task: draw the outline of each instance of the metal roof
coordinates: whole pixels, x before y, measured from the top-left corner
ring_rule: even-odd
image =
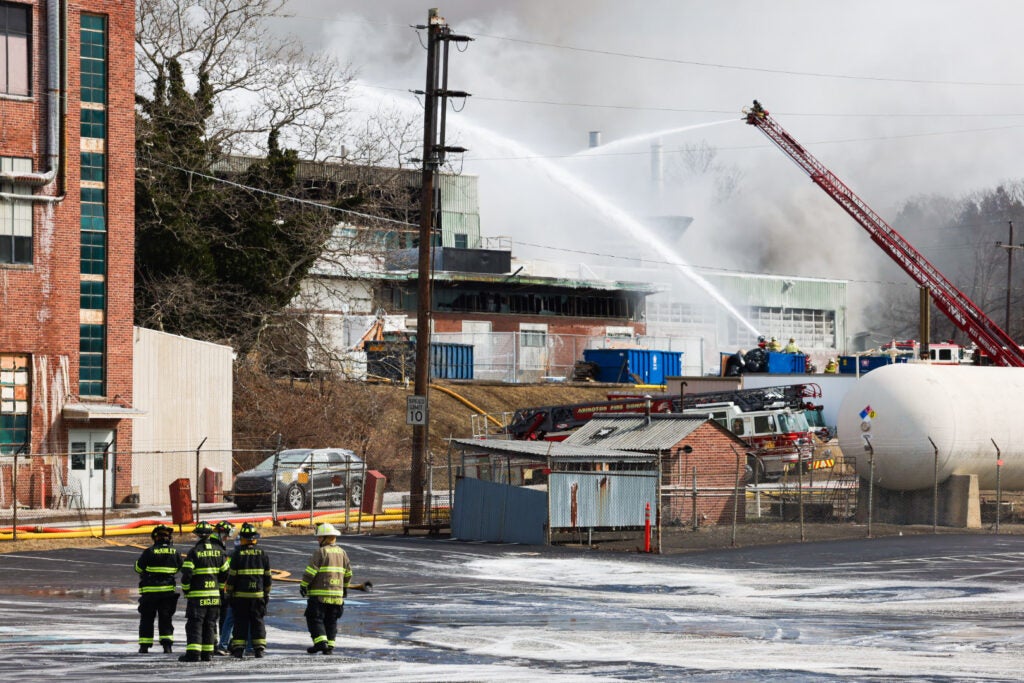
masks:
[[[596,416],[578,429],[567,439],[566,443],[578,446],[592,448],[597,446],[628,451],[657,451],[672,448],[703,424],[709,422],[722,431],[741,443],[743,442],[712,420],[688,418],[673,414],[651,414],[649,424],[646,416],[634,414]]]
[[[574,290],[585,289],[604,291],[622,291],[649,294],[660,291],[660,285],[648,282],[639,282],[577,279],[524,275],[511,276],[506,274],[485,274],[448,271],[437,271],[432,276],[432,280],[457,284],[466,283],[476,283],[520,288],[526,286],[561,287]],[[380,273],[357,273],[350,276],[354,278],[368,277],[379,280],[415,282],[418,278],[418,272],[414,270],[397,270]]]
[[[486,453],[528,457],[550,457],[554,459],[581,459],[589,461],[600,460],[637,460],[648,454],[613,449],[605,446],[581,446],[564,442],[493,439],[466,439],[452,439],[452,443],[461,446],[464,450],[471,449]]]

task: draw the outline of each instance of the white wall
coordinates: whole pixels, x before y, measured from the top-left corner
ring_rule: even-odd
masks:
[[[206,438],[201,450],[200,467],[221,470],[224,488],[230,488],[232,472],[232,430],[233,352],[232,347],[203,342],[135,326],[134,333],[133,406],[145,412],[145,416],[134,421],[133,429],[132,486],[138,488],[140,505],[167,505],[170,501],[169,484],[179,478],[189,478],[193,497],[197,494],[196,471],[196,448]]]

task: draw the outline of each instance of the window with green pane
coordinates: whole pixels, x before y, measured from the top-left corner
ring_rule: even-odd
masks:
[[[100,310],[104,309],[105,299],[105,283],[101,281],[85,280],[80,282],[80,309]]]
[[[81,181],[105,182],[105,154],[99,153],[81,152]]]
[[[106,235],[102,232],[92,232],[82,231],[81,236],[80,273],[91,275],[105,275],[105,251]]]
[[[80,133],[83,138],[95,138],[104,139],[106,136],[106,111],[97,109],[82,109],[81,114]]]
[[[103,376],[104,362],[104,325],[82,324],[80,328],[79,375],[79,394],[83,396],[104,396],[104,380]]]
[[[105,190],[97,188],[81,187],[80,194],[81,222],[80,226],[82,230],[97,231],[106,231],[105,219],[106,204],[105,199]]]
[[[106,18],[92,15],[81,15],[80,63],[81,87],[81,102],[102,104],[106,102],[106,73],[107,53]]]

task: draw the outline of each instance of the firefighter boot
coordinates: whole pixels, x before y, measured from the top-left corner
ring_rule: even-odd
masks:
[[[149,652],[149,648],[150,646],[146,644],[140,644],[138,652],[144,654]]]
[[[312,654],[324,653],[327,649],[326,642],[319,642],[312,646],[307,648],[307,653]]]
[[[200,656],[200,660],[204,662],[207,662],[212,661],[212,653],[206,652],[202,652]]]
[[[164,654],[165,653],[171,653],[172,651],[172,643],[170,642],[162,642],[162,646]]]
[[[257,658],[262,658],[264,655],[264,648],[260,647],[258,647],[254,649],[254,657]]]
[[[200,661],[200,657],[198,652],[192,651],[188,651],[179,657],[178,660],[180,662],[196,662]]]
[[[243,659],[244,655],[244,648],[240,647],[236,647],[231,650],[231,655],[235,658],[239,659]]]

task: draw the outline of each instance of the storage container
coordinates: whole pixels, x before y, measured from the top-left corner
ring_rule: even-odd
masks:
[[[370,377],[390,380],[395,382],[413,381],[415,377],[415,358],[416,350],[414,341],[380,342],[367,342],[364,347],[367,355],[367,372]],[[474,350],[473,345],[453,343],[432,342],[430,346],[430,373],[432,379],[473,379]]]
[[[682,366],[682,352],[641,349],[589,349],[584,351],[584,360],[598,365],[597,381],[615,383],[664,384],[666,376],[679,376]]]

